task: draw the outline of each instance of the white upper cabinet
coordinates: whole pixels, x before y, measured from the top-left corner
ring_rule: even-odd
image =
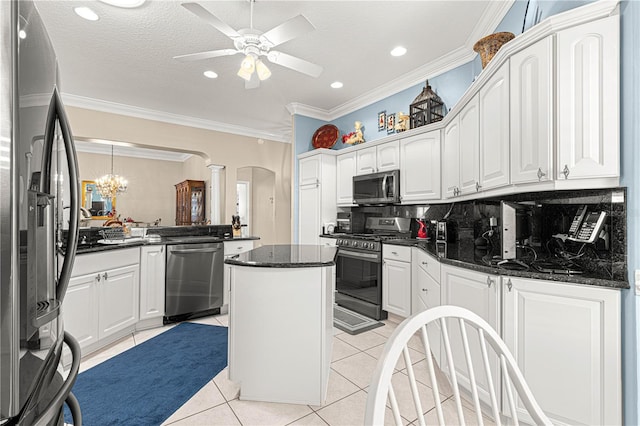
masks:
[[[479,187],[479,98],[476,94],[468,104],[463,107],[459,115],[459,147],[460,195],[478,192]]]
[[[399,148],[399,140],[389,142],[376,146],[376,166],[377,172],[381,172],[391,170],[399,169],[400,165],[399,155],[400,157]]]
[[[353,205],[353,176],[356,175],[356,150],[348,153],[338,155],[336,159],[337,175],[337,187],[336,191],[337,199],[337,205],[342,206],[349,206]]]
[[[356,153],[357,175],[381,172],[400,168],[399,159],[399,141],[397,140],[375,146],[357,150]]]
[[[442,146],[442,168],[443,190],[445,198],[451,198],[459,195],[460,177],[460,134],[459,117],[455,116],[444,129],[444,140]]]
[[[509,107],[509,63],[505,62],[480,90],[479,99],[480,125],[479,173],[480,177],[479,183],[476,187],[476,191],[485,190],[507,185],[510,183],[509,169],[510,171],[509,140],[510,112]]]
[[[299,180],[299,186],[310,185],[320,184],[321,175],[322,156],[317,155],[315,156],[309,157],[299,160]]]
[[[511,160],[511,183],[522,183],[547,181],[553,178],[552,144],[553,140],[553,63],[552,59],[553,45],[553,38],[550,36],[513,55],[510,59],[510,76]]]
[[[441,189],[441,179],[440,170],[441,158],[440,131],[437,130],[400,140],[400,162],[401,166],[400,183],[401,201],[405,203],[440,199]]]
[[[619,52],[620,48],[619,35],[619,15],[608,17],[561,31],[557,32],[558,120],[558,144],[557,179],[571,179],[613,177],[619,176]]]

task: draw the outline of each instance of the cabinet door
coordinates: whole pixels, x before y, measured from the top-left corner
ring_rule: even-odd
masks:
[[[412,262],[413,271],[412,278],[412,306],[411,313],[415,314],[424,310],[436,307],[441,305],[441,294],[440,283],[434,280],[428,273],[426,269],[417,262]],[[432,352],[438,365],[441,366],[441,334],[438,322],[432,324],[428,327],[427,331]]]
[[[368,148],[360,149],[356,151],[356,161],[357,169],[356,174],[359,175],[372,173],[376,173],[377,160],[376,147],[370,147]]]
[[[616,15],[558,32],[557,37],[558,91],[558,152],[557,173],[559,179],[571,179],[609,177],[619,177],[619,49],[619,16]]]
[[[459,143],[460,155],[459,159],[460,169],[460,195],[478,192],[479,178],[479,106],[478,95],[476,95],[468,104],[464,106],[459,115]]]
[[[376,171],[381,172],[391,170],[395,170],[400,168],[399,151],[399,140],[389,142],[385,143],[376,147]]]
[[[98,305],[98,283],[101,276],[95,273],[70,278],[69,284],[62,308],[63,313],[64,329],[74,336],[82,348],[86,347],[98,341],[99,333],[98,316],[95,309]]]
[[[139,265],[132,265],[125,267],[109,270],[102,273],[102,279],[99,286],[99,314],[100,338],[106,337],[118,331],[133,325],[138,321],[138,316],[139,304],[138,300],[139,284]]]
[[[320,235],[322,231],[321,216],[321,191],[318,183],[313,185],[299,186],[299,244],[318,244]]]
[[[441,265],[441,278],[442,304],[463,307],[477,314],[491,325],[500,334],[498,301],[499,291],[499,277],[491,275],[447,265]],[[464,356],[464,351],[458,325],[452,321],[447,323],[451,337],[451,344],[458,382],[467,389],[471,389]],[[472,362],[475,371],[485,371],[482,365],[482,356],[479,342],[477,338],[473,339],[469,338],[469,345]],[[477,374],[476,379],[479,389],[479,397],[484,403],[491,404],[488,391],[487,380],[484,374]],[[498,383],[498,357],[489,355],[489,360],[493,377],[493,383]],[[471,329],[467,329],[467,334],[472,335]],[[500,389],[495,389],[498,394]],[[443,370],[447,372],[448,367]]]
[[[403,203],[429,200],[440,199],[441,189],[440,162],[440,131],[438,130],[400,140],[400,160],[402,169],[400,175],[400,182],[401,199]]]
[[[554,111],[552,96],[554,88],[553,82],[552,53],[553,37],[547,37],[524,50],[513,55],[510,59],[511,160],[511,183],[520,183],[552,180],[553,172],[552,148],[553,138],[552,118]]]
[[[337,184],[336,193],[337,195],[336,200],[338,205],[349,206],[353,205],[353,177],[356,173],[356,151],[345,154],[338,155],[336,160],[337,164]]]
[[[451,198],[458,195],[460,183],[460,134],[459,117],[454,117],[450,123],[444,128],[444,141],[442,145],[443,154],[443,173],[443,190],[446,198]]]
[[[411,264],[408,262],[404,262],[388,259],[383,260],[383,279],[382,283],[383,287],[382,306],[385,311],[404,317],[411,316]]]
[[[622,424],[621,379],[621,364],[620,295],[618,291],[609,289],[511,277],[504,277],[504,338],[537,401],[554,424]],[[520,404],[518,414],[525,422],[528,417]]]
[[[299,185],[302,186],[302,185],[317,184],[320,182],[321,174],[321,157],[319,155],[301,159],[299,162]]]
[[[505,62],[479,91],[480,131],[480,150],[479,161],[480,183],[479,189],[484,190],[509,185],[510,171],[509,138],[510,126],[509,89],[509,63]]]
[[[164,315],[165,291],[165,261],[166,257],[165,248],[162,244],[157,246],[145,246],[141,248],[140,279],[140,310],[139,315],[141,320],[160,317]]]

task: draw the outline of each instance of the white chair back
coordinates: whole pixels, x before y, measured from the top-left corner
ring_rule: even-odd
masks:
[[[409,342],[416,334],[420,337],[426,357],[428,384],[432,390],[438,425],[450,425],[454,422],[463,425],[468,421],[481,425],[489,418],[499,426],[503,422],[519,424],[518,412],[515,398],[519,397],[535,425],[551,425],[550,421],[536,402],[512,354],[495,330],[484,320],[469,310],[453,306],[440,306],[416,314],[408,318],[399,325],[390,337],[379,360],[369,389],[365,415],[365,425],[384,425],[386,408],[390,408],[395,424],[400,426],[408,421],[403,421],[391,377],[402,354],[406,368],[406,373],[415,412],[410,415],[418,420],[412,424],[426,425],[425,413],[433,408],[423,406],[416,379],[416,365],[412,364]],[[457,420],[445,419],[437,375],[438,366],[433,364],[432,347],[441,347],[443,373],[449,378]],[[482,360],[472,360],[469,335],[476,332],[479,345]],[[480,402],[477,377],[487,378],[483,391],[488,395],[488,404]],[[462,369],[467,373],[466,387],[461,390],[457,374],[452,373]],[[428,335],[434,336],[433,327],[438,330],[439,342],[430,342]],[[500,372],[496,375],[491,370],[491,365],[498,365]],[[452,347],[462,348],[462,354],[454,354]],[[475,418],[465,419],[465,410],[469,418],[469,412],[475,412]],[[462,341],[454,345],[451,339],[455,335]],[[462,366],[456,366],[454,360],[464,359]],[[468,396],[469,402],[461,400],[461,392]],[[456,333],[449,331],[453,326],[458,328]],[[463,410],[463,404],[474,408]],[[479,365],[484,372],[477,371]],[[494,383],[495,376],[499,382]],[[499,363],[492,362],[497,358]]]

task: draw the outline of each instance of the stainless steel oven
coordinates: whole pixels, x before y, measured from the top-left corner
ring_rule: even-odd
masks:
[[[345,235],[337,239],[338,250],[336,264],[336,303],[341,306],[364,315],[378,320],[387,318],[387,312],[382,309],[382,290],[384,284],[382,278],[382,241],[389,238],[404,238],[409,236],[410,219],[391,217],[393,218],[370,218],[366,218],[365,233]]]
[[[338,250],[336,262],[336,303],[349,309],[375,319],[383,319],[387,317],[386,312],[382,310],[382,260],[380,242],[355,237],[338,240]]]

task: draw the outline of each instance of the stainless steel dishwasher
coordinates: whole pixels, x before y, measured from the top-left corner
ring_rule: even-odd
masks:
[[[167,244],[165,295],[165,309],[164,324],[168,323],[218,313],[223,303],[223,242],[203,242],[188,244]]]

